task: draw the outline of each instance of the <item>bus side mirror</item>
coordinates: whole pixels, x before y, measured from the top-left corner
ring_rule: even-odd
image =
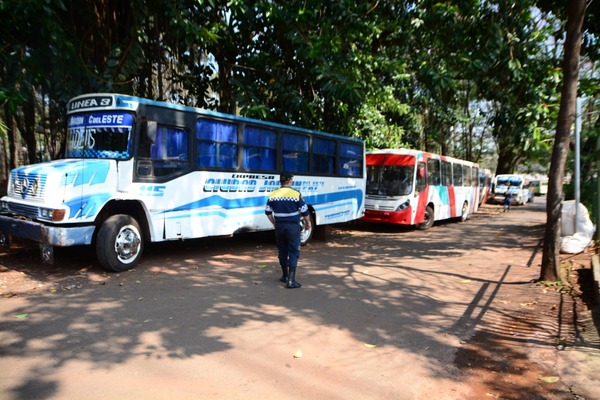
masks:
[[[423,168],[419,168],[417,172],[418,173],[418,177],[420,178],[424,178],[425,176],[425,169]]]

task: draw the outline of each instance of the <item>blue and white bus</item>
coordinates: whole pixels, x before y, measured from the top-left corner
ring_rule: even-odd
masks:
[[[11,171],[6,196],[0,200],[0,243],[9,244],[11,236],[39,242],[43,261],[53,262],[55,246],[93,245],[101,266],[108,271],[122,271],[132,268],[139,262],[145,243],[225,235],[273,229],[264,211],[269,192],[279,187],[279,173],[284,170],[295,174],[293,187],[301,192],[310,208],[313,226],[345,222],[363,217],[364,211],[365,181],[365,143],[357,139],[124,95],[99,93],[79,96],[69,102],[67,108],[67,135],[65,159],[21,167]],[[306,243],[313,234],[313,229],[303,231],[302,242]]]
[[[533,190],[527,177],[523,175],[515,174],[501,174],[495,176],[492,187],[492,201],[498,204],[503,204],[507,193],[511,195],[511,204],[522,205],[526,203],[533,202],[534,195]]]

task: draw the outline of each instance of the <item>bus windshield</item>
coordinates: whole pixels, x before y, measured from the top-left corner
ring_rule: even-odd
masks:
[[[367,186],[366,193],[372,195],[398,196],[409,195],[412,191],[412,184],[414,173],[414,165],[402,166],[398,165],[390,166],[367,166]]]
[[[65,157],[69,158],[110,159],[124,160],[131,158],[131,147],[133,123],[133,114],[125,112],[108,111],[106,112],[99,112],[83,113],[70,116],[68,120]]]
[[[497,180],[497,185],[500,186],[520,186],[522,182],[522,181],[521,177],[515,176],[512,176],[508,177],[498,177]]]

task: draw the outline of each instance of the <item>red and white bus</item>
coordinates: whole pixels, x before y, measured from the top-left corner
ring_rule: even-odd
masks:
[[[367,170],[367,183],[364,221],[408,225],[413,225],[420,229],[429,229],[436,221],[459,217],[463,222],[472,213],[476,212],[479,204],[480,182],[479,178],[480,172],[479,164],[417,150],[401,149],[385,149],[367,152],[366,158]]]
[[[479,200],[479,205],[484,204],[482,203],[487,203],[490,198],[492,182],[493,180],[493,176],[490,169],[480,168],[479,177],[479,185],[480,189]]]

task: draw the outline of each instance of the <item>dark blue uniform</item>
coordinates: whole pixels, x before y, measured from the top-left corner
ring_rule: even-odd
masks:
[[[301,241],[301,233],[300,218],[309,216],[308,207],[298,191],[288,186],[283,186],[270,193],[269,197],[265,210],[265,215],[274,217],[279,262],[283,272],[281,280],[286,283],[288,288],[296,288],[302,286],[295,279],[295,274],[300,253]]]
[[[512,199],[511,200],[512,196],[511,193],[510,193],[507,188],[507,191],[505,195],[504,204],[504,211],[510,211]]]

